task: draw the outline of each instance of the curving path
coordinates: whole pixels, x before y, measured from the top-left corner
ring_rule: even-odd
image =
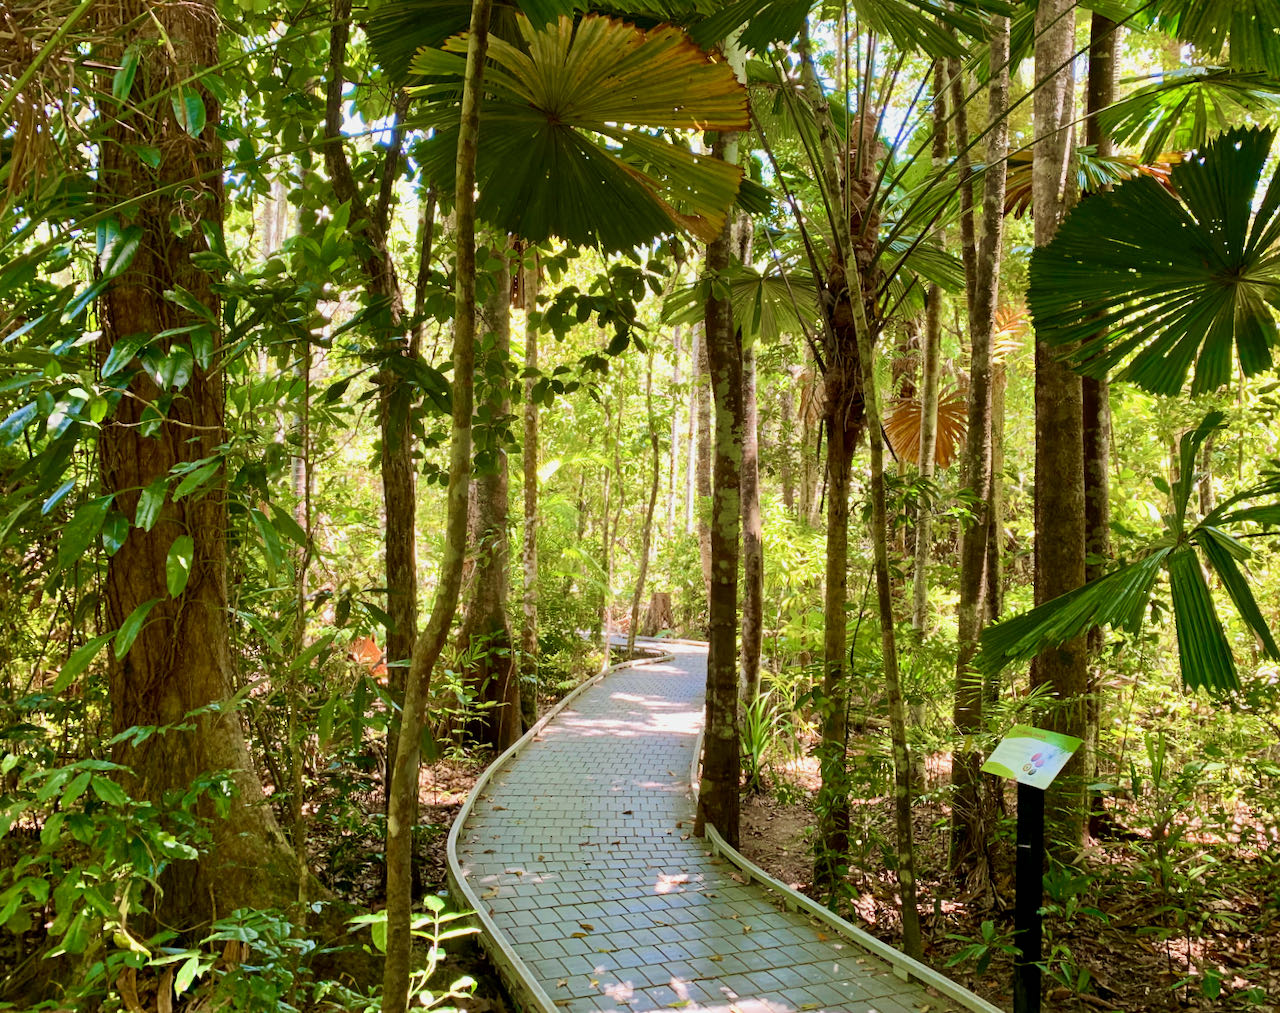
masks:
[[[738,1013],[827,1010],[831,1013],[912,1013],[967,1009],[991,1011],[995,1008],[917,966],[960,1000],[900,979],[887,963],[811,915],[780,908],[779,899],[690,834],[693,814],[689,774],[703,718],[706,647],[665,643],[673,659],[617,671],[581,692],[485,783],[454,829],[456,880],[481,914],[488,946],[529,1009],[570,1011],[686,1009]]]

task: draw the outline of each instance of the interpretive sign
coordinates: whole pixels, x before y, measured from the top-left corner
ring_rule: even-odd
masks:
[[[1041,985],[1043,870],[1045,858],[1044,835],[1044,793],[1082,743],[1078,738],[1026,725],[1014,725],[980,769],[984,772],[1014,780],[1018,783],[1015,876],[1014,944],[1019,951],[1014,964],[1013,997],[1014,1013],[1041,1013]]]
[[[1048,787],[1083,742],[1078,738],[1024,725],[1015,725],[995,748],[981,768],[983,772],[1011,779],[1042,790]]]

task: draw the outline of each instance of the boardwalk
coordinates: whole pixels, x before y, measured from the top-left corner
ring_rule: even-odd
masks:
[[[803,914],[778,908],[776,899],[691,835],[690,767],[703,715],[705,649],[673,644],[674,661],[618,671],[581,695],[493,777],[458,832],[457,856],[465,877],[497,935],[537,984],[527,996],[532,1007],[575,1011],[683,1009],[741,1013],[824,1010],[834,1013],[909,1013],[991,1007],[957,1003],[896,977],[888,965]]]

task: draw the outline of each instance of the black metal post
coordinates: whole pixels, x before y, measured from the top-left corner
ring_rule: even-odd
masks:
[[[1041,1013],[1041,992],[1042,922],[1040,911],[1043,899],[1044,833],[1044,790],[1019,783],[1017,794],[1018,805],[1015,880],[1016,893],[1014,943],[1022,953],[1015,961],[1014,978],[1014,1013]]]

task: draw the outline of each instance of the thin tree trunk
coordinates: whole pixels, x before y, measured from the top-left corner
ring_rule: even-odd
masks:
[[[797,509],[795,481],[795,404],[793,378],[789,376],[782,386],[779,398],[779,417],[778,422],[780,455],[779,460],[779,479],[784,507],[793,517]]]
[[[759,694],[763,627],[763,594],[764,556],[760,500],[757,377],[755,345],[754,341],[743,344],[743,365],[742,510],[742,550],[743,596],[740,659],[742,700],[746,704],[753,702]]]
[[[117,628],[143,603],[157,600],[126,656],[109,658],[111,728],[168,727],[166,734],[122,738],[112,747],[112,759],[131,769],[130,795],[159,804],[169,792],[186,793],[207,772],[226,771],[235,787],[228,814],[219,819],[205,800],[198,807],[212,837],[197,861],[170,863],[161,878],[153,914],[167,927],[188,931],[242,906],[289,906],[300,896],[299,866],[267,803],[234,706],[224,706],[235,694],[228,616],[226,486],[222,471],[195,494],[164,505],[151,528],[135,527],[107,563],[103,592],[106,627]],[[97,28],[119,48],[105,57],[118,62],[129,45],[140,45],[144,55],[133,84],[134,115],[107,123],[96,186],[102,207],[118,207],[123,226],[140,226],[144,235],[130,267],[108,283],[99,302],[102,358],[122,338],[199,324],[201,318],[165,298],[165,291],[181,287],[215,320],[221,318],[215,278],[191,258],[208,250],[202,222],[219,229],[224,215],[219,107],[214,96],[189,80],[191,68],[217,65],[219,19],[215,6],[202,0],[153,8],[137,0],[123,0],[97,9]],[[97,438],[102,491],[124,517],[134,519],[142,489],[170,478],[175,467],[204,459],[221,460],[225,438],[224,364],[216,353],[212,363],[198,364],[159,425],[143,428],[142,413],[162,395],[146,370],[138,369]],[[208,122],[199,136],[191,136],[176,122],[167,99],[180,83],[203,100]],[[168,594],[165,560],[183,536],[191,539],[189,579],[177,596]],[[142,171],[130,145],[152,144],[160,159],[153,171]],[[161,338],[154,347],[167,353],[169,342]],[[212,346],[222,347],[215,327]]]
[[[699,349],[701,342],[701,325],[696,323],[690,329],[690,393],[688,407],[688,421],[685,462],[685,510],[684,527],[687,534],[695,533],[696,515],[697,475],[699,455],[698,433],[700,412],[699,386],[700,382]]]
[[[408,677],[387,822],[387,946],[383,978],[382,1013],[404,1013],[407,1008],[411,949],[410,925],[412,904],[411,881],[412,828],[416,817],[421,736],[433,668],[446,642],[458,600],[466,548],[468,481],[471,469],[472,379],[475,367],[476,297],[475,217],[474,208],[475,162],[491,0],[473,0],[460,120],[455,190],[456,260],[455,317],[452,395],[452,430],[446,526],[439,583],[427,627],[415,644]]]
[[[609,663],[608,626],[612,574],[610,552],[610,512],[612,504],[612,486],[613,466],[605,465],[602,486],[601,531],[601,545],[603,580],[599,621],[600,638],[604,646],[604,657],[601,668],[607,668]],[[610,398],[604,397],[603,404],[605,419],[604,432],[605,436],[604,443],[608,445],[609,435],[613,430]]]
[[[522,268],[525,318],[525,367],[527,375],[524,382],[523,511],[524,530],[522,556],[523,590],[522,599],[520,696],[523,724],[526,730],[537,721],[538,661],[539,653],[538,628],[538,560],[539,410],[533,396],[538,366],[538,328],[530,320],[530,315],[536,311],[540,270],[536,262],[531,266]]]
[[[416,357],[420,355],[426,327],[426,303],[431,272],[431,262],[434,250],[435,222],[438,199],[436,188],[433,184],[428,189],[424,199],[420,205],[417,238],[418,261],[415,282],[413,320],[410,355]]]
[[[872,529],[883,669],[887,691],[894,766],[894,804],[897,839],[896,859],[903,920],[903,949],[915,958],[923,955],[916,892],[907,719],[897,664],[896,633],[888,555],[889,539],[883,459],[882,421],[875,381],[873,316],[877,283],[874,265],[880,227],[875,200],[877,187],[875,117],[867,108],[859,111],[859,125],[853,145],[839,144],[813,63],[806,29],[802,30],[800,50],[802,79],[817,121],[824,183],[829,208],[847,202],[848,218],[841,211],[833,221],[837,250],[828,285],[833,295],[834,319],[827,333],[837,337],[826,355],[829,404],[844,402],[843,410],[834,413],[828,408],[830,455],[834,460],[838,440],[847,459],[859,428],[864,424],[870,433]],[[839,646],[843,655],[844,600],[827,614],[828,640],[833,626],[840,626]],[[827,644],[825,662],[828,674],[842,671],[844,658],[833,656],[834,643]],[[848,391],[837,400],[830,386],[834,372]],[[846,765],[842,747],[834,758],[828,757],[824,766]],[[824,732],[823,749],[835,752],[834,745]],[[848,164],[848,175],[841,187],[840,165]],[[847,529],[847,489],[842,510]],[[847,771],[837,774],[847,789]],[[828,558],[828,580],[836,576]],[[836,490],[834,480],[828,491],[834,500]],[[828,528],[829,554],[834,531]],[[843,426],[847,432],[838,438],[836,430]],[[827,693],[829,707],[836,703]],[[839,795],[828,799],[839,804]]]
[[[648,358],[646,378],[646,409],[652,453],[652,477],[650,494],[643,525],[642,545],[637,579],[632,598],[627,644],[626,657],[634,656],[635,641],[640,621],[640,608],[646,580],[652,541],[653,524],[660,480],[660,444],[653,406],[653,352],[651,348]]]
[[[389,692],[395,702],[403,701],[405,681],[417,631],[416,506],[413,436],[410,418],[411,385],[390,366],[380,369],[377,376],[381,446],[380,463],[385,521],[385,576],[387,596],[386,656]],[[365,285],[369,301],[384,307],[377,319],[381,331],[380,350],[386,356],[411,354],[400,330],[404,315],[401,287],[387,241],[391,197],[403,140],[402,120],[408,98],[398,99],[394,115],[393,140],[384,157],[377,203],[370,207],[357,185],[343,146],[343,98],[347,49],[351,25],[351,0],[333,0],[326,102],[324,159],[337,201],[350,203],[352,227],[363,228]],[[396,719],[394,715],[388,729],[385,786],[388,796],[397,745]]]
[[[1085,575],[1085,505],[1081,424],[1082,399],[1080,378],[1062,362],[1061,352],[1038,340],[1036,348],[1035,603],[1040,605],[1082,585]],[[1036,45],[1035,142],[1033,150],[1033,198],[1036,246],[1046,245],[1055,234],[1064,211],[1072,113],[1070,59],[1073,48],[1075,3],[1070,0],[1042,0],[1036,15]],[[1042,720],[1054,731],[1083,738],[1086,722],[1087,650],[1083,636],[1041,653],[1032,664],[1032,686],[1048,686],[1051,703]],[[1081,846],[1083,825],[1082,759],[1078,752],[1045,794],[1049,836],[1059,848],[1071,853]]]
[[[1000,68],[991,76],[988,92],[988,131],[982,209],[982,238],[976,252],[968,298],[971,357],[967,435],[962,474],[962,485],[977,492],[974,521],[962,532],[961,547],[960,599],[957,618],[958,642],[954,695],[953,718],[963,742],[980,730],[983,711],[983,686],[969,669],[985,622],[984,608],[992,514],[992,487],[995,482],[992,422],[995,312],[998,302],[1009,132],[1007,116],[1009,101],[1009,20],[1000,17],[995,23],[990,52],[991,67]],[[950,864],[953,872],[971,877],[990,866],[979,859],[986,854],[986,835],[980,798],[979,755],[962,744],[953,755],[951,777],[953,788]],[[957,145],[967,145],[970,138],[957,133]],[[990,878],[976,885],[986,889]]]
[[[667,498],[665,518],[665,534],[668,542],[674,537],[677,508],[677,481],[679,458],[679,403],[673,399],[669,437],[667,489]],[[681,329],[678,325],[673,328],[673,358],[671,388],[673,393],[679,389],[680,379]]]
[[[918,473],[923,487],[931,485],[935,469],[938,413],[942,322],[942,295],[940,286],[934,283],[927,288],[925,329],[920,348],[921,375]],[[928,567],[932,546],[932,497],[923,491],[918,498],[914,539],[912,597],[912,627],[917,648],[922,646],[928,632]],[[946,118],[947,108],[941,65],[935,68],[933,83],[934,91],[932,158],[935,172],[944,168],[947,152]],[[915,790],[924,791],[926,778],[924,750],[913,751],[911,781]],[[911,703],[910,712],[913,726],[918,730],[924,725],[924,702]],[[932,234],[940,248],[944,245],[945,235],[942,227],[935,227]]]

